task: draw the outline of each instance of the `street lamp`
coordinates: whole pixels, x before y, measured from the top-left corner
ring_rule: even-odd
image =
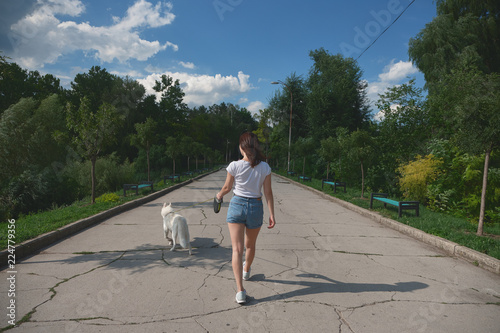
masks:
[[[293,99],[292,91],[291,90],[289,86],[280,80],[276,81],[271,82],[271,84],[281,84],[283,85],[289,90],[290,94],[291,101],[290,108],[290,115],[289,132],[289,136],[288,153],[287,168],[287,172],[291,171],[290,170],[290,157],[291,141],[291,137],[292,119]]]

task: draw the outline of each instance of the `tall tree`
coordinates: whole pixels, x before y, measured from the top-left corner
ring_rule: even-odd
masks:
[[[399,164],[404,162],[408,162],[413,159],[415,155],[419,154],[424,155],[426,150],[426,144],[431,138],[441,132],[438,120],[431,120],[428,108],[428,102],[424,99],[422,89],[416,87],[414,78],[407,83],[388,88],[384,93],[379,95],[379,99],[376,104],[379,110],[379,121],[375,123],[378,131],[377,142],[377,150],[381,152],[378,157],[379,162],[377,166],[380,181],[395,188],[396,182],[395,171]]]
[[[370,160],[373,155],[373,139],[367,131],[363,130],[358,130],[353,132],[352,132],[349,138],[349,153],[352,159],[360,163],[362,180],[361,194],[361,198],[364,198],[365,171],[365,166]]]
[[[281,87],[269,101],[269,108],[268,110],[270,119],[274,125],[281,123],[287,124],[287,126],[290,126],[290,117],[292,118],[291,127],[292,137],[292,141],[296,141],[299,137],[304,137],[308,136],[307,115],[307,109],[306,105],[308,91],[307,90],[306,83],[302,76],[298,76],[295,72],[288,76],[284,81]]]
[[[156,81],[153,88],[156,92],[161,93],[161,99],[159,105],[162,112],[164,112],[168,128],[169,133],[175,136],[184,134],[187,127],[187,106],[183,101],[185,93],[181,89],[179,80],[173,80],[173,78],[167,75],[162,75],[160,81]]]
[[[139,123],[135,124],[135,128],[137,133],[131,136],[131,144],[137,146],[137,147],[146,151],[147,165],[148,181],[150,181],[150,155],[149,155],[151,147],[156,142],[157,138],[157,131],[156,133],[157,124],[152,118],[148,118],[144,123]]]
[[[60,94],[63,90],[60,85],[60,80],[50,74],[42,75],[37,71],[27,71],[15,63],[9,63],[4,57],[0,57],[0,114],[13,104],[17,103],[22,98],[32,97],[39,101],[53,94]]]
[[[437,16],[414,38],[410,39],[408,52],[411,60],[424,74],[427,86],[432,94],[433,84],[439,82],[443,75],[450,73],[452,69],[465,62],[473,65],[485,73],[500,72],[500,2],[496,1],[470,0],[437,0]]]
[[[166,140],[166,153],[171,159],[172,157],[173,167],[172,176],[174,177],[176,173],[176,165],[175,160],[181,155],[182,151],[181,145],[179,139],[175,137],[168,137]],[[173,178],[173,181],[175,181],[175,178]]]
[[[335,160],[339,155],[340,151],[340,147],[339,143],[336,139],[332,137],[329,137],[326,139],[321,140],[321,145],[319,151],[320,156],[327,162],[327,169],[326,176],[328,180],[329,178],[330,170],[330,166],[331,162]],[[335,174],[334,172],[334,177],[332,178],[335,178]]]
[[[72,104],[78,108],[81,101],[84,97],[90,110],[96,110],[104,103],[112,105],[116,104],[116,95],[112,93],[115,91],[117,85],[121,85],[122,80],[118,77],[110,73],[104,68],[98,66],[94,66],[86,73],[80,73],[76,75],[71,85],[72,88],[70,100]]]
[[[445,76],[440,89],[441,105],[446,105],[451,108],[450,112],[453,116],[453,138],[464,151],[479,155],[484,153],[484,163],[480,210],[477,232],[478,236],[483,234],[483,229],[488,179],[489,162],[492,152],[500,147],[500,73],[485,74],[475,69],[462,69]]]
[[[298,156],[303,158],[303,164],[302,175],[305,175],[305,171],[306,159],[313,152],[315,147],[315,143],[312,137],[304,138],[300,137],[294,144],[293,148],[295,152]]]
[[[309,111],[308,120],[311,135],[318,139],[326,138],[333,135],[336,128],[340,126],[347,128],[351,131],[366,127],[368,118],[368,106],[366,96],[367,83],[362,78],[362,72],[357,63],[351,58],[345,58],[340,54],[332,55],[322,48],[309,53],[314,63],[310,70],[307,84],[310,92],[308,96],[307,106]]]
[[[115,134],[123,119],[116,111],[115,107],[108,103],[104,103],[96,109],[92,109],[91,100],[85,97],[81,101],[80,105],[77,109],[69,103],[66,109],[67,113],[67,127],[74,133],[73,142],[80,154],[91,161],[91,182],[92,186],[91,195],[91,203],[95,204],[95,191],[96,183],[95,166],[97,159],[105,148],[116,141]]]
[[[485,169],[484,173],[480,215],[477,234],[482,234],[485,196],[486,192],[489,157],[498,139],[498,125],[496,113],[498,113],[498,76],[500,72],[500,1],[464,0],[437,0],[437,16],[415,38],[410,40],[409,54],[411,59],[424,74],[427,82],[431,111],[441,115],[444,123],[454,130],[449,133],[460,142],[468,142],[464,147],[473,148],[477,154],[480,150],[485,153]]]

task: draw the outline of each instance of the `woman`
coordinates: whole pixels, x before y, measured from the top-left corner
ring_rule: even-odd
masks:
[[[263,207],[261,190],[263,186],[269,212],[269,229],[275,227],[274,202],[271,184],[271,167],[266,163],[260,150],[257,136],[249,131],[240,136],[239,143],[240,152],[243,156],[242,160],[231,162],[227,168],[227,177],[224,185],[221,190],[216,196],[218,200],[231,191],[234,183],[234,195],[230,202],[227,215],[227,219],[232,245],[232,266],[237,286],[236,302],[243,305],[246,301],[246,292],[243,286],[243,280],[249,280],[251,266],[255,256],[255,247],[258,234],[263,223]],[[242,258],[245,247],[245,262],[242,264]]]

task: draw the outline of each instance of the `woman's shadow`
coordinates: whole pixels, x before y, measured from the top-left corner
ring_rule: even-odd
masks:
[[[304,286],[304,288],[283,293],[279,293],[260,299],[251,298],[249,303],[259,303],[278,300],[284,300],[301,296],[325,293],[351,293],[374,292],[409,292],[426,288],[430,285],[423,283],[414,281],[404,282],[398,282],[394,284],[360,283],[346,283],[335,280],[319,274],[314,274],[306,273],[296,275],[300,280],[288,280],[266,279],[264,274],[258,274],[253,276],[250,281],[300,286]]]

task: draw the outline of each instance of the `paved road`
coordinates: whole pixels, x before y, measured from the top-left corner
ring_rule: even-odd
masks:
[[[449,257],[442,252],[329,201],[318,195],[278,177],[273,178],[277,225],[273,230],[261,229],[251,280],[244,284],[250,297],[248,305],[240,306],[234,300],[236,291],[232,273],[230,241],[225,219],[229,194],[220,214],[214,214],[211,201],[190,208],[192,204],[212,198],[225,181],[225,171],[220,171],[185,186],[149,203],[116,216],[50,247],[18,264],[15,284],[17,321],[31,312],[29,320],[8,332],[325,332],[500,332],[500,277],[466,262]],[[160,210],[163,202],[172,202],[188,218],[194,255],[182,249],[172,252],[163,237]],[[3,312],[1,327],[7,326],[9,280],[7,271],[3,271],[0,288]]]

